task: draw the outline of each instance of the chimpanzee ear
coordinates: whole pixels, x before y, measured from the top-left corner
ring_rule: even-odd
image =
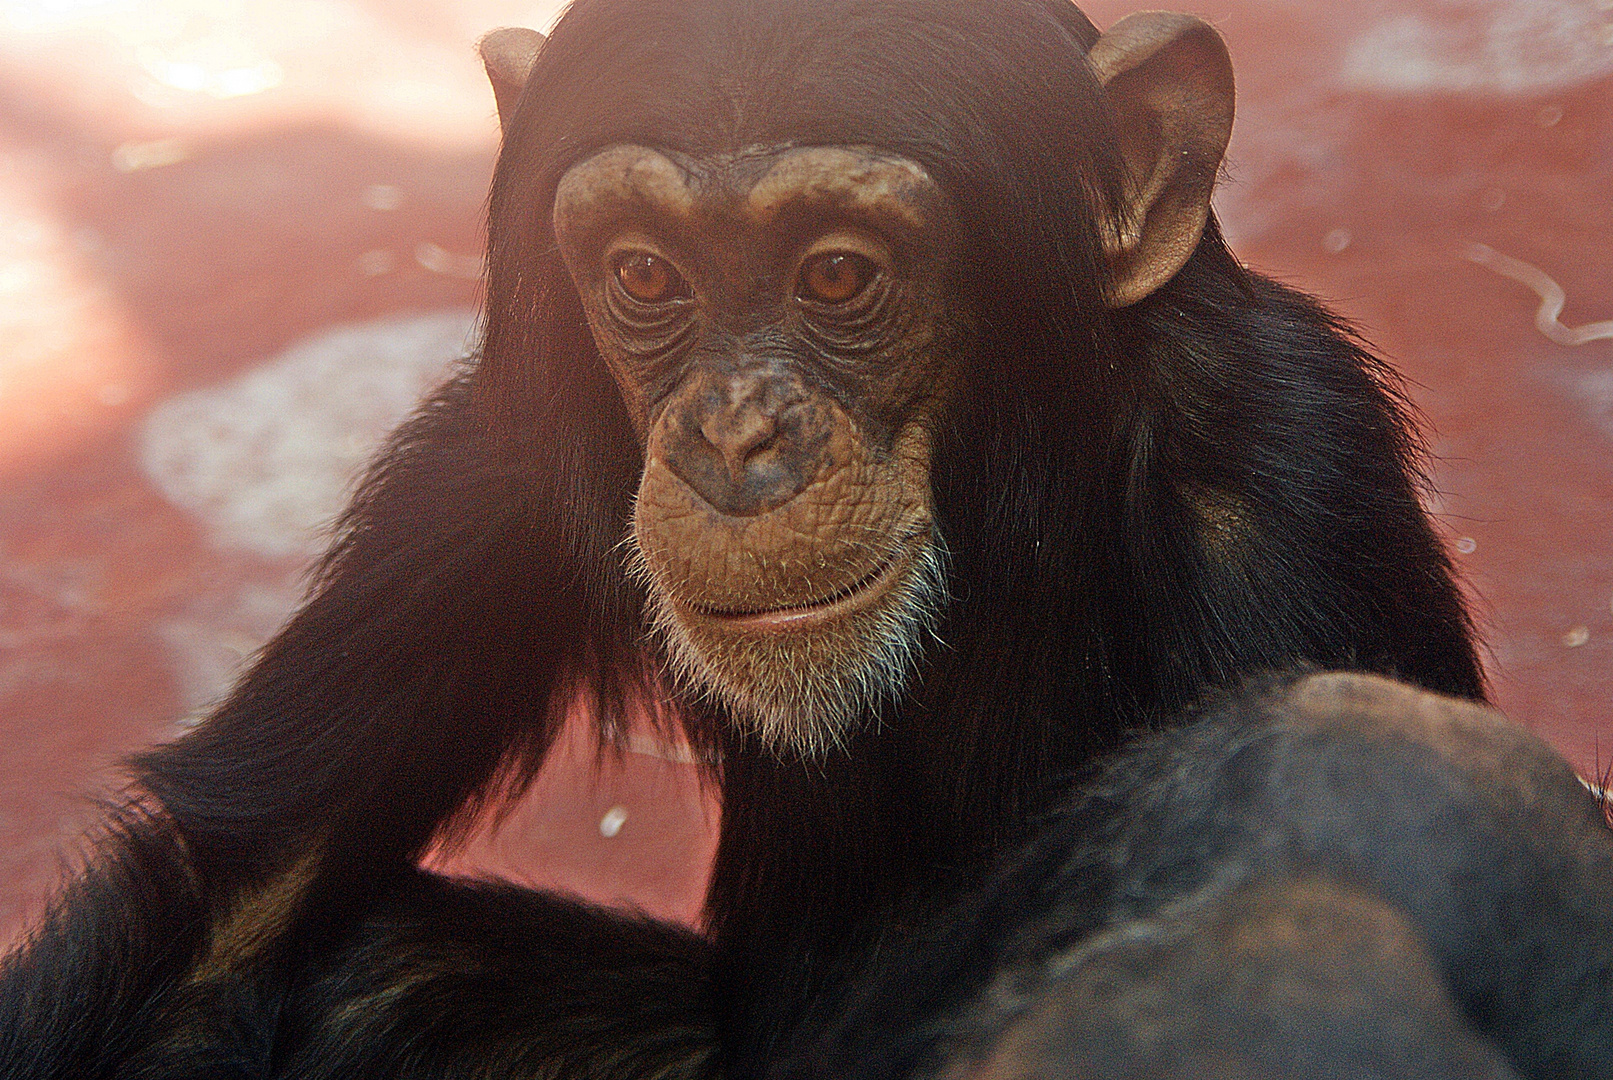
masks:
[[[518,99],[545,40],[544,35],[534,30],[523,28],[503,28],[491,31],[480,40],[478,48],[495,94],[501,129],[507,129]]]
[[[1234,88],[1230,57],[1217,31],[1195,16],[1165,12],[1142,12],[1120,20],[1091,47],[1088,60],[1114,110],[1129,181],[1113,227],[1104,229],[1103,244],[1113,277],[1107,301],[1113,308],[1135,303],[1161,286],[1181,268],[1197,246],[1210,212],[1210,195],[1231,131],[1234,107]]]

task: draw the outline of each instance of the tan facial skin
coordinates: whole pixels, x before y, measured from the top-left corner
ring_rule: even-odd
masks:
[[[944,595],[942,550],[933,523],[929,477],[932,426],[947,402],[967,327],[945,302],[944,287],[956,230],[949,202],[920,166],[898,157],[856,147],[760,148],[697,164],[645,147],[616,145],[572,167],[559,182],[554,214],[556,234],[602,353],[622,393],[646,456],[632,533],[633,566],[648,590],[650,619],[685,689],[712,697],[769,745],[817,753],[905,682]]]

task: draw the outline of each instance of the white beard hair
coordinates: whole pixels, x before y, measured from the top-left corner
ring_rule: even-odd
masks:
[[[903,691],[917,667],[927,638],[936,638],[940,614],[948,600],[946,548],[933,526],[903,577],[868,611],[859,612],[826,629],[715,642],[708,655],[677,614],[675,603],[648,564],[633,537],[628,537],[629,574],[647,589],[646,614],[653,637],[660,643],[676,687],[696,700],[719,704],[737,724],[775,753],[794,752],[813,759],[843,745],[847,735]]]

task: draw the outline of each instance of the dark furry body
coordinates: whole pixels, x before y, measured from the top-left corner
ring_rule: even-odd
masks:
[[[357,498],[308,603],[207,725],[138,762],[140,801],[29,949],[8,961],[0,1002],[0,1077],[602,1075],[757,1075],[802,1031],[840,1011],[844,988],[1020,846],[1078,777],[1137,730],[1168,725],[1207,690],[1295,664],[1361,667],[1469,698],[1484,693],[1469,622],[1447,560],[1418,502],[1417,444],[1389,373],[1311,300],[1239,268],[1212,227],[1183,272],[1151,298],[1117,311],[1102,304],[1097,205],[1120,188],[1120,167],[1103,102],[1078,57],[1095,32],[1065,0],[774,3],[584,0],[558,25],[514,118],[492,193],[488,331],[479,358],[400,432]],[[590,695],[608,744],[630,697],[650,692],[639,594],[617,554],[642,460],[556,252],[547,214],[558,175],[583,154],[625,140],[699,156],[778,142],[872,144],[920,161],[955,198],[969,239],[955,285],[979,332],[961,403],[937,437],[934,504],[951,556],[953,601],[916,684],[844,749],[812,763],[773,758],[694,701],[675,711],[724,793],[707,941],[553,897],[431,880],[413,867],[422,850],[532,775],[574,695]]]
[[[1051,1003],[1056,1021],[1021,1043],[1017,1077],[1289,1077],[1480,1078],[1613,1077],[1613,841],[1597,802],[1557,754],[1523,730],[1486,724],[1481,713],[1430,724],[1407,708],[1338,710],[1320,724],[1300,722],[1294,700],[1305,685],[1285,678],[1259,681],[1208,703],[1177,728],[1141,737],[1042,823],[1034,840],[986,887],[971,894],[916,944],[875,966],[822,1031],[804,1041],[775,1077],[867,1080],[945,1075],[988,1058],[1016,1025]]]

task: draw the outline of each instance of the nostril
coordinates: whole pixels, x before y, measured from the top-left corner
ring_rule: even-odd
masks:
[[[749,516],[768,512],[792,500],[819,472],[824,439],[811,437],[803,422],[810,414],[810,394],[798,382],[766,369],[736,374],[701,373],[680,392],[657,425],[659,445],[667,467],[713,508],[728,516]]]
[[[730,477],[736,484],[743,482],[747,462],[753,455],[766,447],[773,439],[777,431],[777,422],[773,416],[749,403],[736,408],[718,409],[700,424],[700,432],[722,457]]]

